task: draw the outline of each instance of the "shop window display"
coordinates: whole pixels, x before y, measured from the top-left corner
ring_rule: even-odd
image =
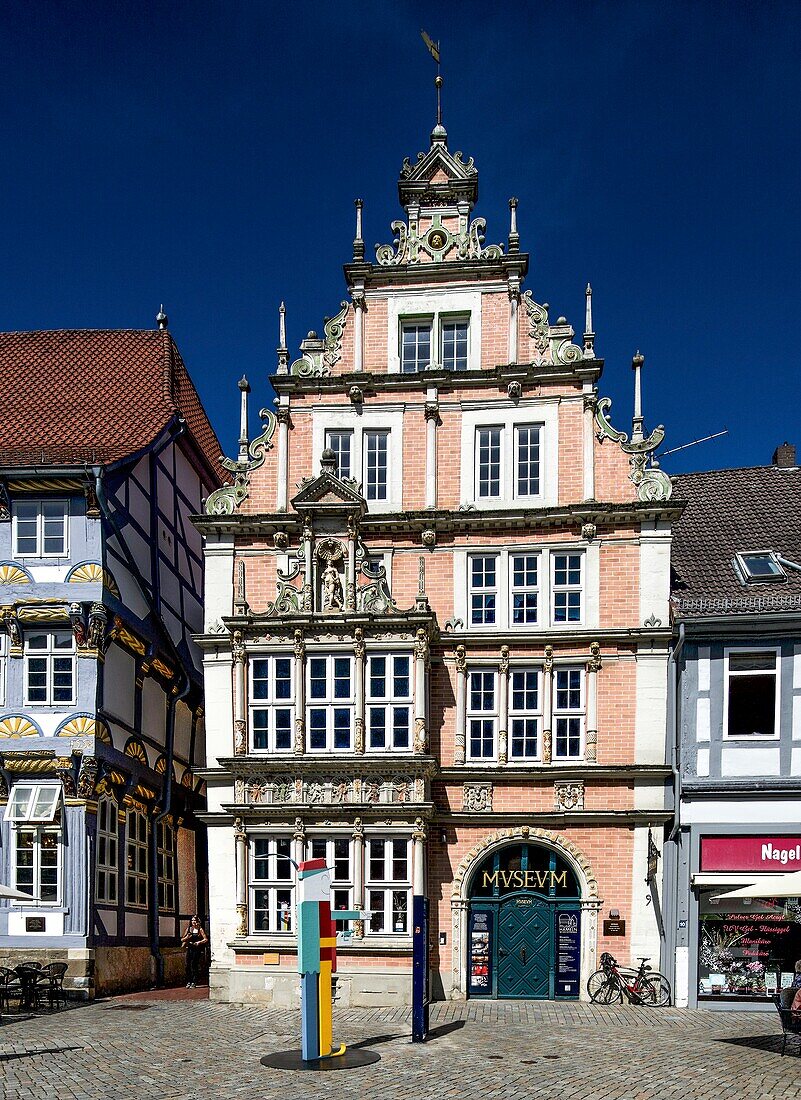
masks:
[[[713,900],[721,891],[720,887],[712,890],[701,890],[699,901],[699,999],[748,1000],[762,1000],[771,997],[781,988],[792,984],[795,962],[801,958],[801,906],[796,898],[773,905],[756,900],[749,903],[744,899]]]

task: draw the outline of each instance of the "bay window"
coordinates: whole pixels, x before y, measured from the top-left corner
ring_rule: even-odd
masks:
[[[280,933],[293,931],[295,923],[294,909],[295,871],[290,859],[292,842],[290,837],[262,837],[254,836],[251,841],[250,881],[249,885],[251,925],[252,931],[260,933]]]
[[[253,657],[250,666],[250,694],[251,736],[253,751],[286,752],[293,748],[294,692],[293,658],[286,656]]]
[[[351,749],[354,720],[354,698],[353,659],[348,656],[331,655],[321,656],[311,655],[308,660],[307,697],[308,747],[311,752],[331,752]]]
[[[410,842],[404,838],[371,838],[367,842],[366,890],[367,907],[371,912],[367,934],[410,934],[409,899],[411,891],[411,873]]]
[[[411,747],[412,683],[411,678],[411,657],[407,654],[369,654],[367,662],[366,691],[367,748],[374,751],[407,750]]]

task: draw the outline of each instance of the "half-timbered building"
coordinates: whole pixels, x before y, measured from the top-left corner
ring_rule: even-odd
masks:
[[[0,442],[0,765],[0,880],[31,896],[29,901],[0,901],[0,964],[12,966],[24,960],[68,962],[65,988],[83,996],[174,980],[181,972],[179,920],[205,906],[205,831],[196,816],[205,803],[195,768],[204,754],[201,661],[193,635],[202,625],[202,545],[188,518],[221,482],[218,443],[162,313],[158,331],[65,331],[0,334],[3,433]]]

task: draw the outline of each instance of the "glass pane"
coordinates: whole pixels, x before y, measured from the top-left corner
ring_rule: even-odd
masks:
[[[729,653],[729,668],[731,672],[772,671],[776,669],[776,652],[761,652],[748,653]]]
[[[772,736],[775,732],[776,676],[764,675],[739,675],[729,679],[728,732],[730,736]]]
[[[34,797],[36,788],[31,785],[18,783],[12,788],[11,799],[7,816],[9,820],[26,820],[31,804]]]
[[[53,819],[60,792],[60,788],[43,786],[38,788],[30,817],[31,820],[50,821]]]
[[[252,663],[252,675],[251,679],[252,687],[252,698],[255,700],[267,700],[269,696],[269,659],[254,659]]]

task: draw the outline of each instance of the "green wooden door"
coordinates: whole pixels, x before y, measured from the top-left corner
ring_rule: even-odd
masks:
[[[513,897],[501,903],[499,910],[498,929],[497,996],[507,998],[547,998],[551,995],[550,982],[553,958],[553,916],[551,904],[531,895]]]

